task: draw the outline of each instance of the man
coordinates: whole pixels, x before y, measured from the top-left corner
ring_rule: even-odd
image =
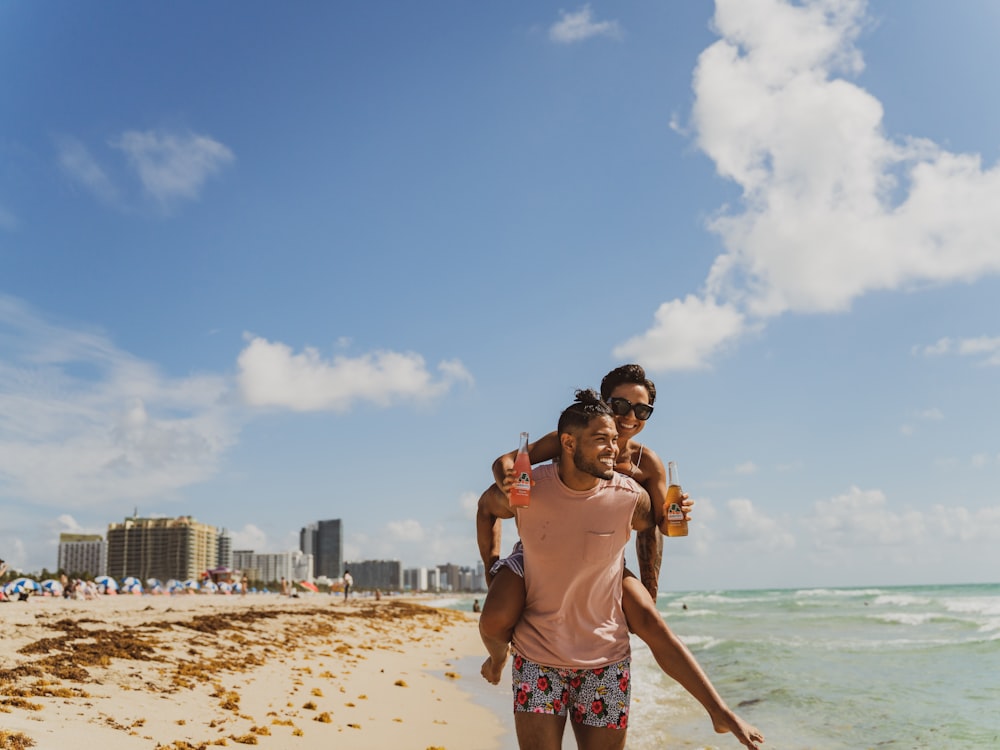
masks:
[[[531,506],[513,509],[524,550],[525,609],[513,632],[513,683],[515,694],[515,726],[521,750],[560,750],[567,716],[571,717],[578,748],[589,750],[621,750],[625,744],[630,698],[630,654],[628,629],[622,605],[623,552],[632,530],[651,526],[650,495],[632,479],[614,471],[618,452],[618,433],[611,409],[594,390],[577,391],[577,400],[560,415],[557,433],[560,446],[559,463],[535,469]],[[664,669],[708,709],[718,732],[732,731],[748,748],[756,748],[763,736],[730,711],[684,646],[669,632],[669,661]],[[480,629],[492,663],[501,665],[507,658],[508,643]]]

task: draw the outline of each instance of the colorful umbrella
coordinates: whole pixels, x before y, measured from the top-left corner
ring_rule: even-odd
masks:
[[[142,594],[143,590],[142,582],[137,578],[133,576],[125,577],[122,582],[121,589],[122,593],[135,594]]]
[[[119,588],[119,584],[114,578],[105,575],[95,577],[94,582],[98,586],[102,593],[115,593]]]
[[[41,585],[32,579],[24,577],[20,577],[11,581],[4,586],[4,593],[8,595],[15,595],[28,594],[42,591]]]
[[[64,588],[61,582],[55,579],[46,579],[40,583],[42,590],[54,596],[60,596],[64,593]]]
[[[304,580],[298,582],[298,585],[315,593],[320,592],[316,584],[309,581]]]

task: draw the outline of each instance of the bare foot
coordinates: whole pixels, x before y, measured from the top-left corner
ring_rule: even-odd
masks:
[[[733,712],[729,711],[712,717],[713,725],[716,732],[721,734],[731,732],[735,738],[750,750],[759,750],[760,745],[764,743],[764,735],[756,728],[743,720]]]
[[[481,676],[492,684],[498,685],[501,679],[503,670],[507,660],[509,652],[509,646],[499,663],[495,663],[492,657],[488,657],[483,663],[481,669]]]

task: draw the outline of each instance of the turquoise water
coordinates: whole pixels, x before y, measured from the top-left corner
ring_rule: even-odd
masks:
[[[779,750],[865,750],[869,748],[959,750],[1000,748],[1000,584],[973,585],[697,592],[661,594],[657,604],[672,629],[683,639],[725,700],[768,737],[764,747]],[[628,750],[742,748],[730,735],[715,735],[703,709],[658,668],[644,643],[633,637],[633,701]],[[510,723],[509,698],[499,687],[497,701]]]
[[[661,595],[657,604],[672,629],[684,640],[726,701],[767,736],[767,746],[784,750],[863,750],[867,748],[942,748],[953,750],[1000,748],[1000,585],[982,585],[699,592]],[[731,737],[714,734],[701,707],[658,669],[645,645],[633,639],[634,702],[628,747],[632,750],[669,747],[673,748],[740,747]]]

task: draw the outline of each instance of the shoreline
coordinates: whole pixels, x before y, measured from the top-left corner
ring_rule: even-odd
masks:
[[[397,598],[344,600],[320,594],[290,598],[277,595],[220,596],[216,595],[146,596],[109,596],[90,601],[39,598],[0,605],[5,627],[0,638],[0,748],[93,746],[108,750],[143,748],[181,750],[245,744],[276,748],[379,750],[388,747],[454,750],[504,750],[511,729],[491,706],[482,704],[477,659],[482,649],[474,615]]]

